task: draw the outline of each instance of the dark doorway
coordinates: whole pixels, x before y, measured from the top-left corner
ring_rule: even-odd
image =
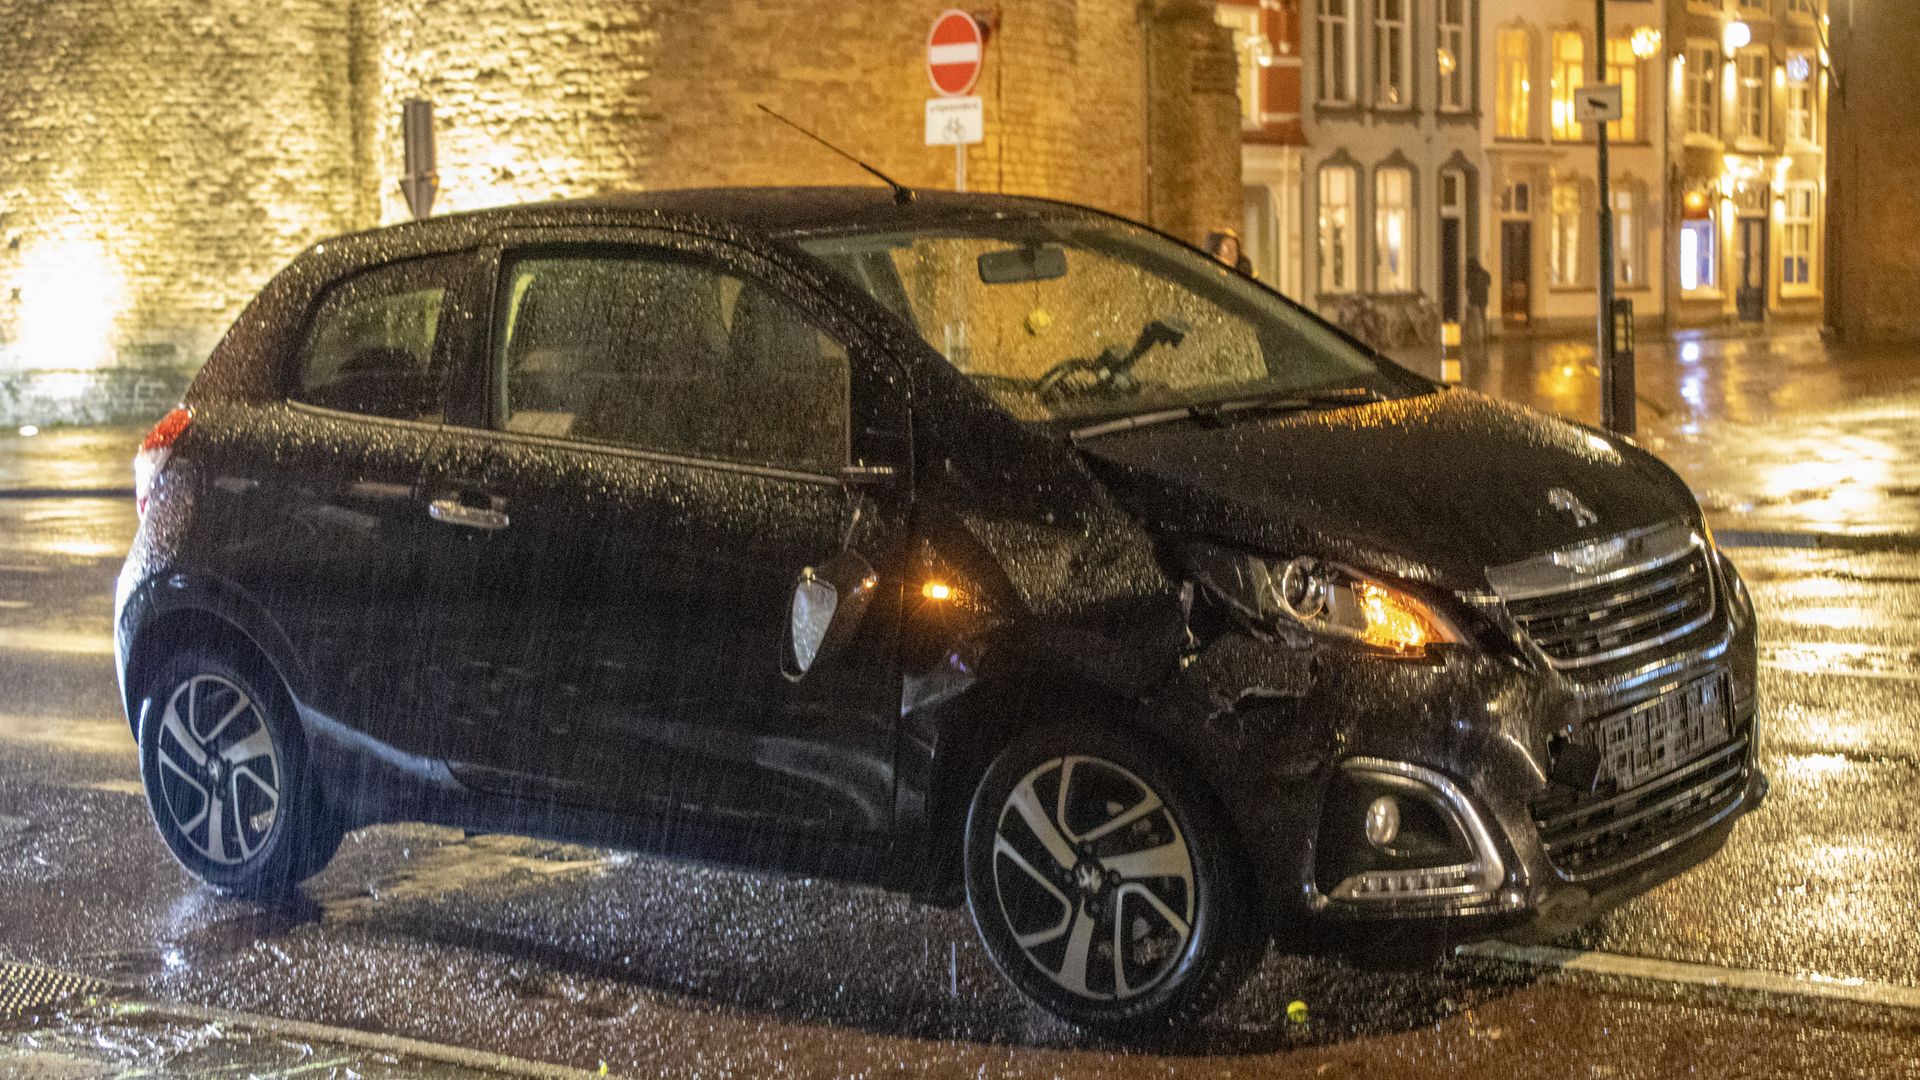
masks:
[[[1531,222],[1523,220],[1502,222],[1501,241],[1501,301],[1503,321],[1509,324],[1522,325],[1530,323],[1531,279]]]
[[[1738,220],[1740,276],[1736,293],[1739,320],[1749,322],[1763,321],[1766,314],[1769,273],[1769,221],[1762,217],[1743,217]]]

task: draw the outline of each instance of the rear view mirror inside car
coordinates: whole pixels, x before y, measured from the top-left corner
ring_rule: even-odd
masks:
[[[978,257],[979,276],[982,282],[988,284],[1001,284],[1059,279],[1067,274],[1066,256],[1063,248],[1052,243],[1031,246],[988,252]]]

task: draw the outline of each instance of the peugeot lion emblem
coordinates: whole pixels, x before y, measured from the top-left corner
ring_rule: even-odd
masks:
[[[1573,516],[1575,527],[1580,528],[1596,524],[1599,520],[1598,516],[1576,496],[1566,488],[1554,487],[1547,492],[1547,501],[1552,509],[1569,513]]]

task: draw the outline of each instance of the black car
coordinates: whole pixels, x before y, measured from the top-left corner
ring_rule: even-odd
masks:
[[[1488,936],[1549,938],[1709,857],[1766,792],[1756,758],[1754,609],[1681,481],[1629,441],[1415,377],[1203,253],[1117,217],[1041,199],[826,189],[661,192],[458,215],[328,241],[299,256],[246,310],[136,460],[142,523],[118,585],[119,670],[154,818],[179,861],[210,884],[247,894],[283,891],[322,869],[349,828],[412,819],[868,882],[968,907],[993,960],[1025,995],[1076,1024],[1129,1032],[1192,1020],[1230,992],[1268,945],[1404,962]]]

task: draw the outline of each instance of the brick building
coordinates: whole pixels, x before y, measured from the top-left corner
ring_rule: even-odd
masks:
[[[1920,101],[1920,23],[1910,5],[1889,0],[1831,0],[1832,83],[1830,105],[1828,248],[1826,302],[1827,324],[1844,340],[1863,343],[1920,342],[1920,247],[1911,240],[1920,230],[1920,140],[1913,136],[1915,103]]]
[[[419,95],[436,103],[442,212],[608,190],[701,185],[863,183],[864,174],[757,112],[764,101],[914,185],[951,186],[953,151],[923,145],[924,35],[942,0],[731,0],[562,0],[539,6],[519,0],[278,0],[0,0],[0,121],[0,422],[93,419],[153,412],[174,396],[245,300],[298,249],[328,235],[401,219],[399,102]],[[1192,240],[1241,214],[1238,115],[1230,38],[1205,0],[982,0],[992,32],[977,93],[985,99],[987,141],[968,150],[969,187],[1071,198],[1142,218]]]

